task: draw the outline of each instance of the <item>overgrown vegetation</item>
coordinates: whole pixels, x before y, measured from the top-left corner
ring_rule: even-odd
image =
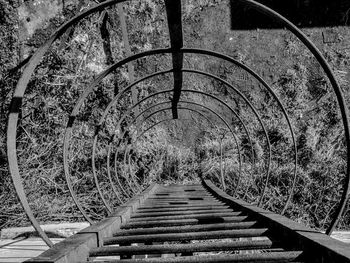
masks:
[[[243,126],[230,110],[205,96],[183,93],[181,99],[205,105],[220,114],[233,128],[238,143],[224,124],[210,112],[198,106],[191,106],[208,117],[186,110],[181,110],[180,119],[162,123],[149,130],[131,147],[130,141],[142,133],[136,121],[127,132],[124,127],[131,122],[130,116],[117,127],[120,117],[132,103],[132,96],[127,92],[110,110],[100,131],[96,148],[96,168],[104,198],[114,207],[136,193],[139,184],[145,187],[152,181],[163,183],[190,183],[199,181],[199,172],[221,185],[221,171],[225,176],[226,192],[256,204],[263,189],[266,175],[267,155],[266,139],[262,128],[253,112],[239,95],[222,82],[192,73],[184,73],[184,88],[205,91],[222,99],[239,115],[250,132],[253,145],[253,154]],[[184,31],[186,47],[199,47],[222,52],[253,68],[269,83],[286,108],[295,132],[298,151],[297,184],[290,208],[286,212],[287,217],[323,230],[329,223],[341,195],[346,165],[346,150],[344,144],[343,128],[334,94],[320,66],[302,44],[285,30],[230,31],[228,7],[226,1],[188,1],[184,5]],[[66,183],[63,167],[63,137],[68,118],[78,98],[96,76],[110,65],[126,56],[117,8],[110,8],[106,14],[95,14],[79,23],[56,43],[40,64],[31,80],[27,89],[17,134],[19,164],[28,199],[37,219],[41,222],[84,220],[71,199]],[[229,63],[203,55],[185,55],[185,67],[210,72],[231,83],[252,103],[263,120],[272,148],[271,174],[263,207],[279,213],[285,204],[293,179],[293,151],[291,135],[285,118],[273,97],[247,73]],[[5,125],[10,97],[21,71],[8,71],[17,65],[20,44],[29,45],[33,51],[65,20],[79,10],[83,10],[94,4],[93,1],[81,1],[74,5],[67,5],[60,16],[51,19],[46,29],[37,30],[26,43],[18,43],[15,1],[0,0],[1,66],[1,135],[1,155],[0,198],[3,206],[0,227],[16,226],[28,223],[15,195],[6,166],[5,139]],[[105,109],[117,92],[125,88],[131,83],[126,66],[104,79],[86,99],[74,125],[69,157],[71,180],[79,200],[92,218],[98,220],[107,214],[96,189],[91,162],[95,130]],[[125,5],[127,26],[132,53],[168,46],[167,26],[163,2],[157,0],[131,1]],[[324,44],[320,37],[323,29],[304,30],[317,44],[333,68],[346,97],[349,102],[349,68],[350,50],[344,47],[350,36],[348,28],[339,27],[333,31],[341,36],[339,43]],[[165,54],[139,59],[134,63],[136,79],[171,67],[171,57]],[[157,91],[172,88],[172,75],[168,73],[137,84],[139,100]],[[110,158],[112,179],[116,186],[116,192],[110,185],[107,166],[108,146],[114,134],[124,134],[126,139],[122,144],[114,137]],[[171,119],[171,112],[157,114],[141,128],[142,132],[160,120]],[[146,109],[156,100],[167,101],[170,94],[156,96],[140,105],[140,109]],[[350,217],[348,208],[339,224],[341,228],[349,227]],[[237,144],[241,153],[242,165],[241,179],[239,179],[239,158]],[[130,158],[123,156],[131,148]],[[220,159],[220,147],[224,155]]]

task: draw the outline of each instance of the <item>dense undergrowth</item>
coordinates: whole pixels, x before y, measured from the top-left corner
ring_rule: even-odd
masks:
[[[184,31],[186,47],[201,47],[222,52],[253,68],[269,83],[286,108],[294,129],[298,151],[297,182],[292,201],[285,215],[295,220],[320,229],[327,228],[340,198],[346,165],[346,150],[344,145],[343,130],[334,94],[320,66],[302,44],[285,30],[230,31],[228,5],[223,1],[188,1],[184,6]],[[151,181],[168,184],[199,182],[198,173],[221,185],[221,171],[224,176],[227,193],[257,204],[264,185],[267,161],[267,142],[264,132],[255,115],[240,96],[218,81],[191,73],[185,73],[184,87],[214,94],[224,101],[242,117],[251,134],[253,154],[242,125],[229,109],[203,96],[183,93],[182,99],[206,105],[222,115],[233,128],[237,141],[225,125],[207,110],[196,106],[207,118],[187,110],[181,110],[180,120],[173,120],[150,129],[132,146],[128,143],[121,143],[115,138],[110,157],[112,173],[118,175],[120,182],[113,179],[118,188],[114,191],[109,182],[106,161],[109,143],[114,134],[122,134],[126,124],[131,122],[131,117],[117,126],[120,116],[132,103],[132,94],[128,93],[111,109],[99,134],[95,157],[97,172],[104,198],[114,207],[126,200],[138,190],[138,184],[145,188]],[[60,39],[46,55],[33,76],[26,92],[17,134],[19,164],[28,199],[37,219],[41,222],[84,220],[72,201],[65,180],[63,165],[63,144],[64,132],[69,115],[82,92],[103,69],[126,56],[116,7],[107,11],[107,18],[99,14],[93,15],[78,24],[66,35]],[[271,95],[248,74],[226,62],[203,55],[185,55],[185,67],[210,72],[233,84],[255,106],[265,125],[272,148],[271,174],[262,207],[280,213],[286,201],[293,179],[293,155],[292,138],[281,110]],[[131,82],[126,66],[103,80],[85,100],[74,127],[68,158],[71,172],[71,180],[80,202],[94,220],[101,219],[107,213],[96,189],[91,162],[95,129],[105,108],[115,95]],[[2,205],[0,227],[24,225],[28,223],[16,197],[6,165],[5,139],[5,126],[10,97],[21,71],[8,71],[18,64],[19,49],[16,14],[16,5],[10,1],[0,0],[1,44],[1,101],[1,156],[0,197]],[[132,53],[168,46],[166,18],[162,1],[133,1],[126,5],[126,16]],[[321,29],[307,29],[307,34],[313,39],[329,61],[346,96],[349,101],[349,49],[340,49],[350,35],[347,28],[334,29],[341,37],[340,42],[333,45],[323,44],[320,40]],[[34,51],[76,8],[83,10],[94,4],[93,1],[80,1],[78,7],[70,5],[62,16],[50,19],[48,28],[39,30],[25,43]],[[170,55],[156,55],[146,59],[139,59],[134,63],[136,79],[171,66]],[[172,86],[172,78],[169,74],[139,83],[137,87],[139,99],[160,90],[165,90]],[[137,122],[125,134],[126,141],[139,135]],[[172,117],[169,112],[156,115],[143,130],[160,120]],[[151,101],[140,105],[140,110],[148,107],[156,100],[167,100],[170,94],[156,96]],[[343,228],[349,227],[350,215],[347,208],[339,226]],[[242,167],[240,180],[238,147],[241,153]],[[130,158],[125,159],[124,153],[132,148]],[[220,147],[224,155],[220,159]]]

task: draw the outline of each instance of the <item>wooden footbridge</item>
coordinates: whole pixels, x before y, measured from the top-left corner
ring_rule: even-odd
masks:
[[[43,239],[51,248],[39,256],[28,261],[32,263],[115,262],[278,262],[294,262],[335,263],[350,262],[350,250],[348,245],[329,237],[344,211],[349,193],[349,154],[350,144],[348,112],[342,92],[330,67],[321,53],[302,31],[281,15],[261,4],[251,0],[238,0],[244,5],[272,18],[296,36],[313,55],[327,76],[335,94],[342,118],[347,151],[347,168],[342,191],[342,197],[333,214],[333,219],[325,234],[306,227],[282,216],[291,203],[297,179],[297,149],[292,123],[283,104],[269,84],[251,68],[230,56],[214,51],[184,46],[182,23],[182,8],[180,0],[164,0],[169,32],[170,47],[145,51],[137,54],[131,54],[125,23],[121,19],[121,24],[127,57],[111,65],[96,77],[84,90],[70,114],[65,131],[63,158],[66,181],[72,197],[78,209],[91,225],[87,228],[57,244],[53,245],[46,233],[42,230],[29,205],[22,182],[17,154],[16,141],[22,103],[30,78],[43,57],[61,36],[65,39],[70,29],[75,25],[90,15],[99,14],[102,22],[112,6],[119,5],[125,1],[117,0],[103,1],[79,14],[63,25],[56,32],[31,58],[23,72],[13,96],[8,123],[7,147],[10,172],[19,198],[32,224]],[[130,200],[122,200],[120,193],[125,190],[119,181],[115,183],[111,169],[113,146],[117,147],[116,157],[123,140],[129,149],[133,147],[126,135],[129,128],[137,122],[139,128],[159,112],[171,111],[172,119],[179,119],[178,110],[188,110],[204,118],[203,110],[220,120],[232,134],[237,146],[239,161],[239,178],[235,189],[241,187],[242,163],[239,138],[235,135],[235,124],[239,126],[248,139],[248,144],[254,157],[253,147],[244,118],[221,98],[209,92],[192,89],[184,89],[183,75],[188,73],[207,77],[219,82],[237,95],[254,114],[260,125],[266,140],[266,168],[261,196],[256,204],[250,204],[226,194],[223,180],[221,190],[204,176],[202,171],[198,171],[198,175],[201,179],[201,184],[185,185],[162,185],[153,183],[143,190],[132,175],[129,184],[138,189],[129,194]],[[281,216],[261,208],[267,193],[270,172],[271,152],[271,144],[262,118],[250,99],[227,81],[216,75],[197,69],[184,68],[184,59],[186,55],[211,57],[233,65],[244,71],[262,87],[277,103],[287,124],[287,129],[290,133],[295,158],[291,162],[294,167],[293,181],[287,196]],[[80,202],[72,182],[72,168],[68,159],[71,149],[73,129],[82,110],[82,106],[106,76],[127,65],[131,83],[124,89],[116,93],[104,111],[97,125],[93,139],[92,170],[99,196],[108,211],[108,217],[98,222],[94,222]],[[122,204],[112,208],[103,192],[96,164],[96,146],[110,111],[125,94],[131,94],[133,105],[119,115],[117,127],[124,125],[124,135],[116,132],[111,138],[107,150],[107,173],[111,188]],[[171,57],[172,67],[166,70],[154,72],[135,81],[132,74],[134,70],[131,62],[164,53]],[[168,74],[173,78],[173,89],[161,90],[141,99],[133,94],[134,86],[146,80]],[[226,118],[207,105],[181,98],[183,93],[201,96],[226,107],[236,121],[234,125]],[[172,95],[170,100],[154,102],[157,95]],[[152,105],[142,111],[141,102],[152,101]],[[146,130],[171,119],[166,119],[153,124]],[[133,120],[125,126],[125,120],[131,116]],[[127,160],[129,151],[125,150],[124,160]],[[116,178],[119,173],[115,170]]]

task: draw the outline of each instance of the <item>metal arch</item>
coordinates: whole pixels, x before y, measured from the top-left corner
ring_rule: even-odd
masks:
[[[287,121],[290,130],[294,148],[294,164],[293,183],[288,197],[285,205],[282,211],[282,214],[286,210],[292,197],[294,190],[296,182],[297,176],[297,151],[295,138],[292,126],[288,115],[283,105],[278,97],[267,83],[257,74],[251,69],[247,66],[239,62],[228,56],[215,52],[206,50],[196,49],[187,49],[185,48],[180,51],[186,53],[194,53],[208,55],[223,59],[232,63],[236,65],[246,71],[250,74],[260,83],[265,87],[274,98],[278,104],[282,111]],[[268,176],[266,181],[265,179],[265,185],[263,195],[267,188]],[[260,198],[259,204],[262,202],[263,198]],[[252,156],[254,157],[254,153]]]
[[[237,146],[239,163],[239,173],[238,178],[241,177],[242,164],[241,159],[241,154],[239,145],[238,140],[236,135],[230,127],[230,125],[226,122],[222,116],[210,108],[201,104],[189,101],[184,101],[180,100],[179,103],[184,103],[201,107],[207,110],[220,119],[230,131],[232,133],[236,146]],[[147,108],[144,112],[148,111],[158,106],[160,106],[168,103],[170,102],[162,102]],[[200,112],[195,111],[197,112],[197,113],[202,115],[202,117],[206,117]],[[252,148],[251,149],[253,152]]]
[[[130,90],[135,85],[143,81],[155,76],[163,74],[166,74],[173,71],[171,70],[164,70],[166,71],[162,71],[151,74],[134,82],[124,89],[116,96],[113,99],[107,106],[105,110],[100,119],[98,126],[100,127],[103,123],[109,110],[119,99],[124,93]],[[93,148],[94,153],[96,150],[96,146],[98,133],[95,133]],[[98,180],[96,176],[96,174],[94,174],[95,181],[98,186]],[[248,134],[249,141],[251,145],[251,149],[253,149],[252,144],[251,140],[249,135]],[[104,199],[101,191],[98,192],[101,197],[103,201]],[[120,128],[121,122],[120,120],[117,126],[119,126]],[[139,102],[135,105],[139,105],[143,100]],[[254,156],[253,150],[252,151],[252,156]],[[93,160],[93,167],[94,165],[94,158]],[[236,90],[233,86],[232,89]],[[205,73],[203,72],[203,74],[207,74]],[[130,113],[128,110],[128,114]],[[116,161],[115,159],[115,163],[116,165]],[[125,192],[123,188],[122,188],[124,192]],[[119,181],[118,184],[120,185]],[[189,71],[191,70],[186,70]],[[122,120],[124,119],[123,117]]]
[[[237,147],[239,159],[239,173],[238,177],[242,176],[241,175],[241,155],[239,146],[237,138],[235,134],[228,123],[222,118],[220,114],[217,113],[210,108],[200,104],[188,101],[181,101],[180,99],[179,103],[185,103],[202,107],[210,112],[219,118],[225,125],[230,131],[232,134]],[[213,125],[213,123],[202,113],[196,110],[190,108],[180,107],[178,108],[180,109],[184,109],[195,112],[200,115]],[[143,111],[140,115],[158,106],[159,106],[170,103],[171,102],[162,102],[155,105],[154,105]],[[140,127],[145,122],[148,118],[147,118],[141,122]],[[163,109],[164,112],[167,109]],[[138,130],[137,128],[134,132]],[[138,138],[140,137],[139,135]]]
[[[185,69],[182,71],[187,72],[191,72],[205,75],[211,77],[212,77],[223,82],[238,93],[252,109],[256,115],[260,122],[263,128],[268,142],[269,148],[269,153],[270,151],[270,146],[266,130],[258,114],[254,108],[246,98],[237,90],[231,85],[225,81],[213,75],[203,72],[191,70],[187,70]],[[267,187],[268,178],[268,171],[265,183],[265,187],[263,192],[260,198],[259,204],[261,204],[262,201]],[[146,78],[157,75],[157,73],[155,73],[148,76],[144,78]],[[107,110],[108,108],[108,107],[113,105],[113,101],[108,105]],[[119,96],[116,96],[114,101],[117,101],[118,97]],[[164,72],[160,72],[159,74],[165,74]],[[138,81],[142,81],[144,79],[142,79]],[[270,154],[269,156],[269,162],[270,160]],[[239,180],[237,186],[237,188],[239,184]],[[127,88],[126,89],[122,91],[124,92]],[[119,94],[117,95],[122,95],[120,94]]]
[[[240,0],[243,2],[251,5],[259,10],[266,13],[286,25],[311,51],[319,61],[321,65],[325,70],[328,77],[329,77],[335,91],[340,108],[345,131],[345,135],[347,142],[347,148],[348,152],[350,143],[348,114],[341,90],[338,85],[331,70],[326,61],[317,49],[305,35],[286,19],[265,6],[249,0]],[[344,209],[346,202],[348,193],[350,189],[349,180],[350,182],[349,161],[350,158],[348,153],[347,180],[345,183],[341,201],[336,216],[327,232],[331,233]],[[122,1],[106,1],[88,10],[84,13],[74,18],[59,29],[63,29],[66,25],[66,29],[62,30],[64,32],[68,27],[69,22],[75,23],[90,14],[95,12],[98,9],[103,9],[118,2],[124,2]],[[11,167],[13,164],[15,168],[10,168],[11,174],[16,173],[19,175],[16,152],[14,150],[14,161],[9,162]],[[18,107],[13,105],[17,103],[20,105],[22,96],[15,98],[18,100],[12,100],[11,113],[10,115],[14,113],[13,109],[18,110]],[[17,192],[24,193],[20,180],[14,181],[18,183],[16,188]],[[52,42],[59,37],[59,34],[55,34],[53,39],[46,44],[44,46],[47,50]],[[21,196],[20,198],[23,206],[26,206],[25,209],[27,213],[28,208],[30,212],[28,217],[31,212],[26,199],[24,195],[25,202],[22,202]],[[15,123],[13,127],[17,127],[18,114],[17,117],[13,119]],[[42,54],[45,53],[45,48],[40,49]],[[14,142],[9,139],[10,145],[14,145]],[[9,127],[12,125],[9,117]],[[35,54],[36,56],[39,52],[39,60],[40,58],[40,51]],[[9,158],[12,155],[8,154]],[[36,64],[35,63],[28,63],[30,64]]]
[[[287,19],[278,13],[271,9],[261,4],[251,0],[238,0],[247,5],[249,5],[258,11],[276,20],[288,29],[308,48],[318,61],[325,72],[330,81],[334,91],[340,108],[346,141],[347,149],[347,166],[346,179],[344,185],[344,189],[342,195],[341,200],[336,212],[336,215],[333,219],[330,226],[326,231],[327,236],[331,234],[338,223],[339,219],[342,215],[347,202],[350,191],[350,131],[349,114],[347,106],[341,89],[330,66],[322,54],[315,45],[311,42],[307,36],[292,23]]]
[[[112,71],[113,71],[113,67],[124,64],[134,59],[148,55],[156,54],[158,53],[162,53],[162,51],[167,51],[167,49],[162,49],[164,50],[155,50],[132,56],[120,62],[119,62],[112,66],[100,75],[92,85],[91,84],[87,90],[86,90],[78,101],[78,102],[70,117],[70,123],[73,124],[75,116],[76,116],[77,112],[77,108],[79,108],[82,102],[87,95],[92,89],[95,84],[99,82],[103,77],[107,75]],[[69,174],[69,169],[65,169],[65,173],[67,178],[67,183],[69,187],[71,194],[77,205],[79,207],[77,200],[77,198],[75,198],[75,194],[73,193],[70,181],[68,174]],[[71,130],[70,129],[69,124],[65,136],[65,142],[69,139]],[[80,206],[80,211],[84,214],[85,214],[82,208]],[[64,150],[66,156],[67,150],[67,149],[65,146]],[[67,166],[67,161],[64,157],[65,161],[65,166]],[[87,217],[86,215],[86,220],[90,221]]]
[[[109,103],[100,119],[99,126],[103,124],[103,122],[107,115],[109,110],[119,99],[125,92],[129,90],[135,85],[147,79],[155,76],[172,72],[172,70],[166,70],[164,71],[160,71],[149,75],[142,78],[131,84],[122,91]],[[221,81],[229,86],[235,91],[244,96],[236,89],[230,84],[222,80],[217,77],[210,74],[204,72],[187,69],[183,71],[190,72],[199,73],[207,76],[216,78],[216,79]],[[120,121],[118,125],[119,127],[121,122]],[[252,156],[254,156],[253,152],[252,151]],[[253,108],[252,104],[250,108]],[[98,137],[98,134],[94,135]],[[125,117],[121,118],[124,119],[124,118]]]
[[[64,144],[64,164],[67,183],[69,187],[71,194],[80,211],[85,214],[82,208],[78,203],[77,198],[74,198],[75,194],[71,185],[69,173],[68,163],[66,159],[68,148],[67,150],[67,145],[71,135],[71,126],[72,126],[80,108],[83,102],[88,95],[99,82],[106,76],[112,72],[119,67],[129,62],[142,57],[152,55],[172,52],[168,49],[159,49],[155,50],[148,51],[131,56],[125,59],[114,64],[107,69],[98,76],[93,83],[88,86],[88,87],[83,93],[78,100],[70,116],[68,124],[66,130]],[[214,54],[217,58],[217,54],[209,51],[205,51],[208,53]],[[147,77],[150,77],[156,75],[152,74]],[[122,94],[126,89],[119,93]],[[137,81],[133,83],[138,83]],[[254,154],[251,155],[254,156]],[[268,135],[267,138],[268,140]]]
[[[182,90],[185,92],[193,92],[199,94],[205,95],[210,97],[220,102],[220,103],[225,105],[237,118],[242,125],[247,135],[251,147],[252,153],[253,155],[253,148],[251,140],[249,131],[244,123],[237,113],[228,105],[223,101],[220,99],[219,99],[212,95],[204,93],[204,92],[193,90]],[[171,90],[167,90],[165,91],[161,91],[153,94],[139,101],[127,110],[121,117],[118,123],[118,127],[126,116],[129,115],[133,108],[138,106],[139,104],[148,99],[155,96],[166,93],[171,92]],[[130,124],[134,123],[136,118],[134,118]],[[112,104],[113,102],[109,103]]]
[[[187,69],[183,69],[182,71],[204,75],[215,79],[227,85],[232,90],[236,92],[246,103],[250,107],[257,118],[259,122],[263,129],[266,138],[268,150],[268,156],[266,176],[263,192],[261,194],[258,205],[261,205],[268,186],[269,175],[271,159],[271,147],[266,129],[260,116],[255,108],[243,94],[229,83],[214,75],[204,72],[196,70]],[[173,71],[173,69],[171,70],[161,71],[154,73],[142,78],[128,86],[115,97],[113,99],[108,105],[105,110],[103,115],[100,120],[100,125],[102,124],[101,122],[106,116],[109,110],[119,99],[126,91],[130,90],[132,86],[140,82],[152,77],[163,74],[166,74]],[[238,182],[236,190],[237,190],[240,180]],[[127,114],[131,113],[128,109]],[[119,127],[121,122],[119,122],[118,125]],[[254,153],[251,154],[254,156]]]
[[[241,63],[228,56],[215,52],[206,50],[198,49],[189,49],[183,48],[180,52],[188,53],[192,53],[208,55],[226,60],[240,67],[249,73],[269,91],[277,101],[283,112],[285,116],[288,116],[282,104],[267,83],[257,74],[253,70]],[[163,53],[171,53],[171,49],[160,49],[148,51],[134,55],[123,60],[118,62],[111,66],[99,75],[96,79],[85,91],[80,98],[76,106],[79,109],[83,101],[86,97],[92,90],[95,85],[100,82],[103,78],[116,69],[124,64],[136,59],[146,56],[158,54]],[[290,200],[293,193],[293,189],[294,189],[297,176],[296,171],[296,165],[295,165],[293,186],[286,204],[288,205],[288,200]],[[290,127],[295,148],[293,149],[296,150],[296,146],[294,136],[289,119],[290,118],[286,117],[289,126]],[[295,150],[295,163],[297,162],[297,155]],[[262,198],[259,199],[262,200]]]

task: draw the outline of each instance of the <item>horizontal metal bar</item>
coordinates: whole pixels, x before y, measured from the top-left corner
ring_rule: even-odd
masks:
[[[162,212],[142,213],[135,213],[130,217],[133,218],[147,218],[151,217],[168,216],[173,215],[171,216],[182,215],[194,215],[209,214],[209,213],[213,214],[227,212],[232,212],[232,209],[218,209],[214,210],[200,210],[178,211],[174,211]]]
[[[162,202],[164,203],[168,202],[172,204],[173,205],[180,204],[197,203],[200,201],[204,204],[208,204],[212,203],[215,204],[222,203],[221,201],[211,198],[204,198],[207,200],[200,200],[196,199],[192,200],[187,200],[184,198],[175,200],[163,199],[151,199],[146,202],[151,203],[158,203]]]
[[[288,251],[286,252],[274,252],[257,254],[236,254],[214,255],[194,256],[163,258],[132,259],[103,261],[103,262],[116,263],[180,263],[178,262],[185,263],[233,263],[231,262],[240,263],[247,263],[256,262],[267,263],[271,263],[275,262],[282,263],[290,262],[297,263],[298,257],[300,257],[302,253],[301,251]]]
[[[206,189],[201,186],[201,187],[196,188],[192,187],[193,188],[175,187],[158,189],[160,190],[157,192],[184,192],[188,193],[201,192],[209,192]]]
[[[200,240],[213,239],[235,238],[248,237],[255,237],[262,236],[267,233],[268,229],[264,228],[259,229],[254,229],[232,230],[224,230],[214,231],[178,233],[162,234],[138,235],[113,237],[104,239],[104,245],[120,244],[127,243],[140,243],[157,242],[180,241]]]
[[[174,193],[183,192],[188,193],[203,192],[208,193],[208,190],[203,188],[204,187],[196,188],[191,188],[175,187],[171,187],[173,188],[163,189],[159,189],[158,193]]]
[[[147,200],[145,203],[145,205],[153,204],[158,205],[191,205],[195,204],[206,205],[206,204],[211,205],[223,204],[222,202],[211,199],[211,200],[172,200],[166,201],[168,200]]]
[[[164,197],[165,197],[173,195],[183,196],[184,195],[205,195],[212,196],[208,191],[204,191],[198,190],[199,191],[195,190],[197,191],[190,191],[192,192],[184,191],[180,191],[162,192],[158,192],[158,194],[153,196]]]
[[[172,193],[168,193],[167,195],[162,194],[160,195],[154,195],[151,197],[158,198],[176,198],[193,197],[206,197],[213,198],[213,197],[210,193],[204,192],[190,192],[192,193],[186,192],[176,192]]]
[[[152,209],[156,208],[160,209],[167,209],[184,208],[190,208],[190,209],[202,207],[202,208],[209,207],[215,207],[213,208],[222,207],[228,207],[228,206],[224,204],[208,203],[210,204],[201,204],[179,205],[155,205],[151,206],[150,204],[146,204],[142,207],[138,208],[141,210],[148,209]]]
[[[189,232],[212,231],[223,230],[242,229],[246,229],[254,227],[257,225],[257,221],[245,221],[243,222],[225,223],[211,224],[193,225],[177,226],[165,227],[143,228],[136,229],[122,230],[118,231],[114,236],[138,235],[158,234],[167,233],[178,233]]]
[[[190,219],[168,220],[151,221],[147,222],[139,222],[129,223],[120,227],[123,229],[138,228],[142,227],[143,228],[155,227],[174,226],[187,225],[206,224],[225,223],[236,222],[240,222],[247,219],[249,217],[245,216],[239,216],[223,217],[219,217],[211,216],[213,217],[209,217],[200,219]]]
[[[203,185],[198,183],[196,184],[175,184],[163,185],[163,187],[168,187],[172,188],[181,187],[199,187],[203,188]]]
[[[206,195],[192,195],[190,196],[175,196],[157,197],[151,197],[147,199],[150,200],[166,200],[164,201],[173,200],[193,200],[191,199],[200,200],[215,200],[212,196]]]
[[[209,195],[205,195],[201,194],[195,195],[191,194],[193,195],[182,194],[184,195],[176,195],[158,196],[153,196],[148,199],[152,199],[163,200],[176,199],[180,199],[201,198],[215,200],[215,198],[213,196]]]
[[[160,194],[175,193],[179,193],[179,192],[188,194],[205,193],[210,194],[207,190],[202,188],[200,189],[178,189],[175,188],[167,190],[163,189],[161,189],[155,194]]]
[[[148,201],[153,202],[181,202],[198,201],[206,202],[213,201],[217,201],[211,197],[207,197],[199,196],[195,197],[193,196],[191,197],[178,197],[160,198],[148,198]]]
[[[179,192],[179,191],[188,193],[201,192],[208,192],[207,189],[206,189],[201,186],[202,187],[178,187],[164,188],[164,187],[157,192]]]
[[[199,191],[207,191],[207,189],[205,189],[202,185],[200,186],[193,186],[189,187],[177,186],[168,187],[164,186],[161,187],[163,188],[159,189],[159,192],[164,191],[170,191],[168,192],[175,191],[184,191],[188,192]]]
[[[177,202],[169,201],[171,202],[166,202],[160,201],[162,202],[153,201],[149,201],[151,202],[146,202],[143,204],[147,207],[151,207],[149,206],[156,207],[165,207],[172,208],[176,207],[193,206],[198,206],[196,205],[205,206],[216,206],[223,205],[223,203],[215,202],[208,202],[204,203],[199,201],[183,202]]]
[[[188,214],[176,215],[164,216],[152,217],[132,218],[128,221],[131,223],[136,222],[150,222],[158,220],[163,220],[192,219],[206,219],[210,217],[225,217],[238,216],[243,215],[242,212],[236,212],[228,211],[230,212],[225,212],[200,214]]]
[[[183,253],[204,252],[221,251],[244,250],[250,250],[265,249],[272,248],[273,244],[271,240],[268,239],[264,240],[239,241],[223,242],[211,242],[201,243],[179,244],[152,245],[127,246],[117,247],[104,247],[92,249],[90,252],[90,257],[105,256],[113,256],[127,253],[133,255],[159,254],[174,253]],[[276,243],[273,247],[277,247]]]
[[[220,210],[231,209],[229,206],[225,205],[222,205],[218,206],[194,206],[190,207],[166,208],[158,208],[148,207],[150,208],[143,207],[139,208],[136,212],[137,213],[155,213],[160,212],[179,211],[194,211],[213,210]]]

